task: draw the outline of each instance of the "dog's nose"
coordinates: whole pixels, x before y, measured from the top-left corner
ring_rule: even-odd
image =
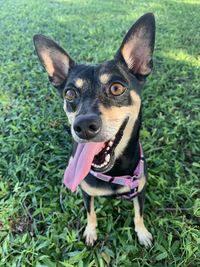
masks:
[[[89,114],[91,115],[79,115],[75,120],[74,125],[73,127],[75,132],[79,138],[88,140],[94,138],[99,132],[101,128],[101,121],[100,117],[94,114]]]

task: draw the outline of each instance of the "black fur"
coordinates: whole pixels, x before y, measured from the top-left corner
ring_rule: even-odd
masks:
[[[91,209],[91,196],[87,194],[83,189],[82,192],[82,193],[84,201],[85,207],[88,213],[90,213]]]
[[[130,107],[135,105],[132,91],[140,98],[146,77],[150,74],[153,65],[152,60],[152,55],[154,47],[155,35],[155,22],[153,14],[149,13],[141,17],[130,29],[126,35],[118,51],[113,59],[97,65],[91,65],[77,64],[71,58],[58,44],[46,37],[41,35],[34,36],[34,42],[38,56],[42,64],[47,71],[51,82],[58,90],[64,98],[66,105],[67,113],[76,116],[76,117],[91,114],[104,118],[105,114],[102,114],[102,106],[108,110],[113,107]],[[133,175],[135,169],[140,159],[139,134],[141,126],[141,107],[137,119],[132,127],[132,131],[127,144],[122,153],[115,161],[113,166],[105,174],[112,176]],[[122,186],[100,180],[89,173],[84,180],[92,189],[100,188],[102,192],[107,189],[111,190],[111,195],[118,195],[117,190]],[[111,93],[110,88],[113,83],[117,83],[126,88],[121,95],[117,97]],[[144,199],[146,187],[146,183],[142,190],[138,195],[140,217],[143,213]],[[90,213],[91,196],[81,188],[87,212]],[[65,95],[68,90],[73,90],[76,97],[70,101],[65,99]],[[76,79],[80,79],[84,82],[80,89],[76,87]],[[105,73],[109,79],[105,82],[101,82],[100,76]],[[75,154],[77,144],[75,141],[73,148],[72,156]],[[147,178],[146,163],[144,160],[145,166],[145,175]],[[93,138],[86,140],[93,143]],[[109,140],[103,140],[104,143]]]
[[[122,156],[121,156],[116,160],[114,165],[112,169],[108,172],[104,174],[106,174],[112,176],[133,175],[133,173],[137,165],[140,158],[139,143],[139,132],[141,124],[141,112],[135,124],[131,138],[129,141],[127,146],[124,151]],[[98,179],[89,173],[85,179],[86,182],[93,187],[98,187],[112,190],[114,195],[116,194],[116,190],[120,188],[122,186],[114,184],[105,182]]]

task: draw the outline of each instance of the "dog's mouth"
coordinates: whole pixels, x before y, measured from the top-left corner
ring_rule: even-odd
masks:
[[[115,149],[121,140],[123,135],[124,130],[128,122],[128,118],[126,118],[122,124],[114,138],[106,142],[105,141],[105,145],[103,148],[98,154],[94,156],[94,159],[91,165],[92,170],[99,172],[106,172],[110,170],[113,166],[115,161],[115,157],[114,153]]]
[[[126,118],[122,124],[114,138],[108,141],[99,143],[95,142],[83,143],[79,143],[76,150],[75,154],[73,158],[71,157],[66,170],[65,169],[64,181],[65,185],[73,192],[76,188],[81,182],[88,174],[91,169],[98,172],[106,172],[110,170],[113,166],[115,161],[115,149],[121,140],[126,126],[128,122],[129,118]]]

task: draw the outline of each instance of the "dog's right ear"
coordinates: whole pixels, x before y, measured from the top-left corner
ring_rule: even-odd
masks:
[[[64,50],[56,43],[54,41],[43,35],[38,34],[33,37],[33,40],[36,51],[40,61],[49,75],[49,79],[55,87],[58,87],[62,85],[66,80],[68,76],[70,68],[75,64],[74,62]]]
[[[131,73],[135,74],[139,78],[145,77],[151,73],[152,67],[152,56],[154,48],[155,36],[155,19],[153,13],[147,13],[138,19],[134,25],[130,29],[126,35],[119,50],[116,55],[116,59],[119,60],[123,59],[123,60]]]

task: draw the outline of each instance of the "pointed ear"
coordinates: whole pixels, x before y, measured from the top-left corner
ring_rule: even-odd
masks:
[[[73,66],[74,62],[64,50],[56,43],[54,41],[43,35],[38,34],[33,37],[33,40],[36,51],[40,61],[49,75],[49,79],[55,87],[58,87],[62,85],[66,80],[67,79],[70,68]]]
[[[126,35],[118,52],[117,53],[116,57],[119,61],[120,59],[124,60],[129,70],[133,73],[140,78],[146,76],[151,73],[152,67],[152,56],[154,48],[155,36],[155,19],[153,13],[147,13],[140,18],[130,29]]]

